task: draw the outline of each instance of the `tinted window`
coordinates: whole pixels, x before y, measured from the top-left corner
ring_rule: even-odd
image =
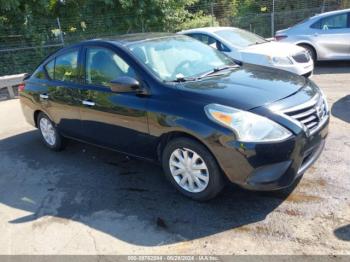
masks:
[[[74,51],[62,55],[57,57],[56,58],[54,74],[54,78],[55,80],[72,82],[77,81],[78,75],[78,68],[77,64],[78,56],[78,51]]]
[[[216,46],[217,44],[217,49],[224,52],[230,52],[230,49],[222,43],[219,41],[217,41]]]
[[[311,28],[317,29],[321,29],[321,20],[318,20],[317,22],[311,25]]]
[[[210,46],[219,50],[220,51],[226,52],[230,52],[230,49],[224,45],[224,44],[212,37],[204,34],[191,34],[190,36]]]
[[[191,35],[191,36],[200,41],[206,44],[215,48],[216,48],[216,39],[215,39],[212,37],[207,35],[201,34],[195,34]]]
[[[35,71],[32,76],[38,79],[42,79],[44,80],[48,79],[47,75],[49,75],[50,78],[53,79],[54,65],[54,60],[53,60],[47,64],[43,66],[39,66]]]
[[[45,68],[49,77],[52,79],[54,79],[54,72],[55,60],[54,60],[50,61],[50,62],[46,64]]]
[[[336,15],[324,18],[312,25],[313,28],[316,28],[325,30],[332,29],[340,29],[347,28],[348,26],[348,14],[345,13],[345,14]]]
[[[45,79],[47,78],[45,72],[43,68],[42,67],[37,70],[36,71],[34,74],[34,77],[38,79]]]
[[[88,48],[86,58],[86,80],[88,84],[104,85],[108,86],[111,81],[121,76],[126,76],[135,77],[136,75],[133,69],[121,58],[117,54],[111,50],[104,48]]]

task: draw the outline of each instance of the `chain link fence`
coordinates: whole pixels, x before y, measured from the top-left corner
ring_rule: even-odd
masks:
[[[26,72],[31,72],[40,62],[44,57],[65,45],[87,39],[98,38],[128,33],[159,31],[175,32],[184,29],[205,26],[233,26],[245,29],[266,37],[274,36],[275,31],[289,27],[315,14],[338,9],[350,8],[350,0],[298,0],[294,1],[280,0],[264,0],[252,2],[248,12],[246,6],[241,3],[245,1],[216,0],[216,1],[200,2],[191,6],[187,6],[182,19],[174,18],[171,9],[162,21],[157,21],[157,17],[148,18],[147,13],[138,12],[138,14],[126,13],[86,15],[81,17],[42,19],[27,22],[36,26],[28,26],[29,30],[19,33],[12,29],[0,31],[0,76]]]

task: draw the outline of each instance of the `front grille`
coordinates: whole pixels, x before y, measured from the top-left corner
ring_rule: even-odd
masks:
[[[311,132],[315,131],[319,126],[319,125],[328,113],[327,110],[326,102],[322,96],[318,95],[313,98],[313,99],[306,103],[286,110],[284,112],[286,115],[299,122],[303,125]]]
[[[300,53],[299,53],[293,56],[293,58],[296,62],[301,63],[308,63],[310,61],[310,57],[307,53],[303,52],[302,52]]]
[[[323,149],[325,144],[325,140],[323,138],[319,144],[311,148],[304,153],[304,157],[298,171],[298,175],[299,175],[306,171],[308,167],[310,167],[313,162],[318,158],[321,153]]]

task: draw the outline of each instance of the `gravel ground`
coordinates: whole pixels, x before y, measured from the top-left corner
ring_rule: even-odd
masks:
[[[41,142],[38,132],[24,122],[18,100],[0,101],[0,254],[283,254],[350,254],[350,63],[321,63],[317,69],[313,78],[326,93],[332,113],[329,136],[323,154],[292,191],[276,193],[260,193],[246,191],[231,185],[217,198],[207,203],[193,202],[178,194],[165,179],[159,166],[150,163],[128,158],[122,155],[72,141],[64,152],[57,153],[47,150]]]

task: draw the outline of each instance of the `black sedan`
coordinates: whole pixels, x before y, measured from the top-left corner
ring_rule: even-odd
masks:
[[[174,186],[185,195],[197,200],[206,200],[214,197],[221,191],[227,179],[245,188],[256,190],[274,190],[290,186],[320,155],[324,146],[329,119],[329,111],[323,93],[312,81],[288,72],[256,66],[237,66],[231,59],[212,48],[186,36],[166,34],[137,34],[111,39],[85,41],[62,49],[49,56],[19,88],[22,108],[27,121],[39,129],[45,144],[53,150],[62,150],[68,137],[142,158],[161,162],[166,175]]]

